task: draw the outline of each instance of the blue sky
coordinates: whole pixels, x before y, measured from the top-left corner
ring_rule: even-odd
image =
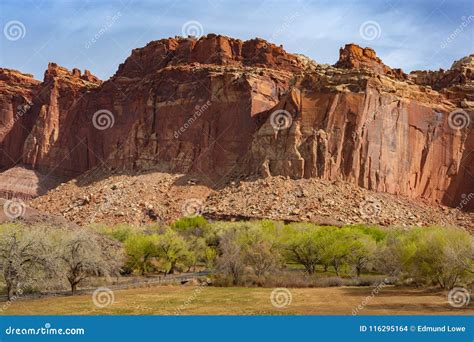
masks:
[[[449,68],[453,61],[474,52],[474,0],[374,0],[272,1],[244,0],[236,1],[214,0],[189,1],[183,0],[156,1],[122,0],[64,0],[60,1],[36,0],[0,0],[0,66],[34,74],[36,78],[41,79],[49,61],[53,61],[68,68],[88,69],[102,79],[106,79],[115,73],[118,67],[130,54],[133,48],[142,47],[150,41],[182,34],[184,25],[185,32],[218,33],[242,39],[260,37],[282,45],[289,52],[305,54],[320,63],[333,63],[337,62],[339,48],[349,42],[374,48],[385,63],[393,67],[401,67],[405,70]]]

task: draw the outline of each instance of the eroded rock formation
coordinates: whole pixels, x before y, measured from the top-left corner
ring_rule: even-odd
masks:
[[[177,37],[152,42],[140,49],[135,49],[113,77],[102,83],[87,71],[82,75],[76,68],[71,72],[54,64],[49,65],[41,84],[30,77],[2,69],[0,81],[6,85],[0,89],[3,126],[12,121],[14,107],[30,101],[24,133],[0,137],[0,144],[4,152],[20,158],[14,162],[1,155],[1,167],[8,167],[20,163],[53,174],[72,177],[98,166],[116,170],[127,169],[139,172],[151,169],[175,173],[199,173],[216,184],[228,177],[284,175],[293,178],[319,177],[330,180],[343,179],[365,188],[457,206],[463,194],[474,192],[472,151],[474,147],[472,124],[453,129],[450,114],[457,109],[466,120],[472,120],[473,104],[472,55],[458,62],[447,72],[415,72],[409,75],[385,65],[372,49],[350,44],[341,49],[339,61],[333,66],[319,65],[303,56],[290,54],[279,47],[260,39],[244,41],[212,34],[198,39]],[[10,131],[18,125],[15,121]]]

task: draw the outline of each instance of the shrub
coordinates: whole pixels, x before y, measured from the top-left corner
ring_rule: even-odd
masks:
[[[184,217],[179,219],[172,223],[171,227],[181,233],[190,234],[197,236],[203,236],[205,230],[208,228],[209,224],[205,218],[201,216],[190,216]]]

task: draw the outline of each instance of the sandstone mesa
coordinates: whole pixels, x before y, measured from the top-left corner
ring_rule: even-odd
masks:
[[[474,108],[474,54],[456,61],[449,70],[404,72],[385,65],[372,49],[349,44],[340,50],[340,58],[333,66],[319,64],[303,56],[289,53],[282,48],[260,39],[244,41],[210,33],[200,39],[176,37],[151,42],[143,48],[134,49],[112,78],[102,82],[88,71],[72,70],[50,63],[41,82],[16,70],[0,69],[0,167],[11,174],[0,175],[0,193],[29,198],[42,195],[56,184],[51,179],[69,180],[97,167],[116,173],[132,171],[140,174],[152,170],[174,174],[198,174],[217,187],[231,180],[281,176],[297,179],[318,178],[329,181],[341,180],[366,189],[457,207],[466,194],[474,193],[474,135],[472,127]],[[20,165],[36,171],[36,189],[22,183],[11,169]],[[113,125],[105,130],[96,129],[92,116],[99,110],[106,110],[113,114]],[[449,113],[460,109],[470,117],[471,124],[456,130],[449,125]],[[272,114],[277,110],[291,114],[289,127],[277,131],[272,123]],[[473,211],[474,200],[462,208]]]

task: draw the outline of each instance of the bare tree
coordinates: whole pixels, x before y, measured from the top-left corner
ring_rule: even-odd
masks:
[[[67,232],[59,241],[57,248],[57,253],[59,265],[59,272],[64,272],[71,289],[71,293],[74,295],[79,284],[84,280],[92,276],[108,276],[115,272],[118,268],[118,263],[108,255],[111,251],[104,246],[100,246],[96,238],[93,233],[84,231]]]
[[[244,261],[243,254],[241,248],[237,242],[236,235],[238,234],[233,230],[227,232],[221,239],[219,245],[220,251],[221,249],[221,254],[217,260],[217,268],[222,272],[227,275],[231,276],[233,281],[234,285],[238,284],[244,272]]]
[[[44,280],[52,269],[48,254],[47,248],[42,238],[43,234],[36,234],[32,230],[27,230],[20,226],[7,227],[1,234],[0,239],[0,270],[6,285],[6,292],[8,301],[20,288],[24,292],[23,284],[30,284]]]

